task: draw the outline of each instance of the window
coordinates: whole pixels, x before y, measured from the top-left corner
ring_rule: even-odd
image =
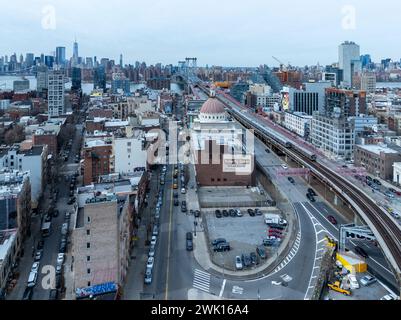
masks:
[[[87,220],[87,222],[90,223],[91,221],[90,217],[88,215]]]
[[[88,250],[90,247],[90,243],[88,241],[87,246]]]
[[[89,229],[86,231],[88,236],[89,234],[90,236],[90,230]]]
[[[89,281],[88,280],[87,286],[90,287],[91,286],[91,282]]]
[[[91,273],[91,269],[89,267],[87,270],[88,275],[89,274]]]
[[[91,257],[89,256],[87,256],[87,261],[90,261]]]
[[[216,180],[213,178],[211,178],[211,181],[214,182]]]

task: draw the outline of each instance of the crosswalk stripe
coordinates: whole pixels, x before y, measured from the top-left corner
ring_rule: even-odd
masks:
[[[210,279],[210,275],[206,276],[208,275],[202,275],[204,274],[201,275],[197,274],[196,273],[195,278],[209,280]]]
[[[196,269],[194,273],[193,286],[193,287],[202,291],[209,292],[210,288],[211,275],[201,270]]]
[[[193,287],[200,290],[205,292],[209,292],[209,288],[201,287],[203,286],[193,285]]]
[[[209,287],[209,284],[204,283],[200,282],[196,282],[194,281],[193,285],[196,286],[194,285],[201,287],[209,289],[210,285]]]
[[[196,269],[195,272],[195,274],[201,274],[205,275],[210,276],[210,274],[206,272]]]

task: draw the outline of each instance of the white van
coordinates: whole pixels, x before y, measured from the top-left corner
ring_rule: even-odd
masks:
[[[359,283],[355,275],[349,274],[348,277],[350,284],[350,288],[353,289],[359,289]]]
[[[36,284],[37,278],[37,274],[39,273],[35,272],[30,272],[28,280],[28,282],[27,286],[30,287],[34,287]]]

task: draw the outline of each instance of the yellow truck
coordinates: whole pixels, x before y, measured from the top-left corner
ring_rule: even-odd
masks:
[[[332,290],[343,294],[349,296],[351,295],[351,291],[341,288],[340,282],[338,281],[337,281],[333,283],[335,284],[328,284],[328,287]]]

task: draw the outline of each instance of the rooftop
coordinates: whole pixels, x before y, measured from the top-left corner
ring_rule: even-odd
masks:
[[[390,148],[386,146],[376,145],[358,145],[357,147],[365,150],[374,154],[379,155],[382,153],[391,154],[395,154],[399,153],[397,150]]]

